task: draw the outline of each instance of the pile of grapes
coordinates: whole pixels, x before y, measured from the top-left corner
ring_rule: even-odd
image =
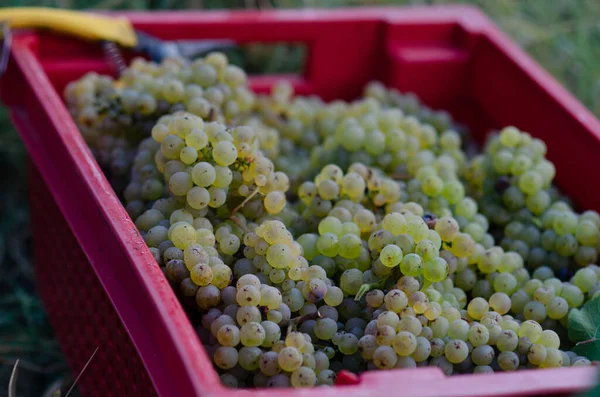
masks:
[[[292,87],[284,82],[275,85],[269,95],[256,95],[248,88],[246,74],[218,52],[192,62],[172,58],[159,64],[136,59],[118,80],[92,73],[68,85],[64,93],[70,111],[152,253],[181,300],[224,384],[233,387],[304,387],[333,384],[340,369],[357,372],[437,365],[446,375],[590,365],[590,360],[573,352],[567,333],[569,311],[600,295],[600,268],[596,264],[599,246],[600,216],[594,211],[577,213],[552,184],[555,172],[543,142],[514,127],[506,127],[490,139],[482,153],[475,152],[467,136],[446,113],[427,109],[414,96],[387,89],[379,83],[368,84],[361,99],[326,103],[315,97],[294,96]]]

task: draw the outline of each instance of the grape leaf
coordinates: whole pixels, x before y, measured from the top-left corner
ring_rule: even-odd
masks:
[[[600,296],[588,301],[581,309],[572,309],[568,316],[568,335],[570,340],[575,343],[573,351],[579,355],[587,357],[590,360],[600,360]]]

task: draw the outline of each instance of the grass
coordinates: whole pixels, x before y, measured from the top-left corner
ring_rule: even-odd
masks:
[[[32,259],[27,200],[27,155],[5,112],[0,108],[0,203],[0,396],[4,395],[16,360],[20,358],[17,383],[17,396],[32,396],[49,395],[57,385],[69,386],[69,372],[57,342],[54,338],[40,301],[36,294],[32,268]],[[503,29],[593,112],[600,116],[600,51],[600,3],[596,0],[464,0],[453,2],[478,5]],[[394,1],[364,0],[184,0],[8,0],[11,6],[51,6],[67,8],[132,9],[202,8],[279,7],[319,7],[432,4],[453,3],[446,0],[398,0]],[[275,58],[267,61],[263,68],[270,71],[281,67],[281,60]]]

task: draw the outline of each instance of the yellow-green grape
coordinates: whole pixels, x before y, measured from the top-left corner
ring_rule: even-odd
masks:
[[[531,345],[531,346],[527,354],[528,361],[534,365],[539,366],[546,360],[547,352],[546,347],[540,344],[535,343]]]
[[[471,237],[471,236],[465,233],[458,233],[451,241],[452,245],[450,249],[451,252],[458,257],[468,257],[474,252],[475,248],[475,243]]]
[[[175,226],[172,230],[170,238],[174,245],[178,248],[183,250],[189,245],[196,242],[196,230],[189,224],[185,222],[181,222]]]
[[[486,345],[489,340],[489,331],[487,327],[479,323],[474,323],[470,328],[467,336],[469,341],[475,348]]]
[[[216,172],[214,167],[210,163],[204,162],[200,162],[194,166],[191,172],[191,176],[194,183],[195,184],[201,187],[207,187],[211,186],[214,182],[216,178]]]
[[[215,241],[216,241],[215,237],[211,230],[205,228],[201,228],[201,229],[196,230],[196,242],[204,247],[210,246],[211,247],[215,245]]]
[[[317,248],[319,252],[323,255],[330,257],[335,257],[339,252],[339,244],[337,236],[331,233],[326,233],[318,237],[317,244]]]
[[[237,150],[234,144],[228,141],[220,141],[213,146],[212,156],[216,163],[222,166],[228,166],[234,163],[237,158],[238,154]]]
[[[227,197],[227,191],[223,189],[217,188],[213,186],[208,189],[210,197],[209,206],[212,208],[218,208],[224,205],[226,201]]]
[[[457,222],[454,218],[448,217],[442,217],[436,222],[435,226],[435,230],[439,235],[443,241],[449,242],[453,240],[457,236],[459,232],[459,226]]]
[[[453,339],[467,340],[469,331],[469,324],[465,321],[461,319],[456,319],[449,324],[448,331],[448,336]]]
[[[403,274],[407,276],[416,277],[420,276],[424,270],[424,264],[422,258],[416,254],[412,253],[404,256],[400,264],[400,269]]]
[[[555,348],[546,348],[546,357],[544,361],[538,366],[541,368],[552,368],[561,367],[563,363],[563,357],[562,353],[559,349]]]
[[[512,302],[510,297],[506,294],[501,292],[495,292],[489,299],[489,305],[491,309],[497,312],[502,315],[506,314],[510,311]]]
[[[433,282],[440,282],[444,280],[447,276],[449,270],[448,263],[442,258],[437,257],[427,262],[425,262],[424,266],[423,275],[426,280]]]
[[[223,289],[231,283],[233,275],[231,268],[226,265],[222,263],[212,265],[211,269],[213,273],[213,277],[212,284],[218,288]]]
[[[215,179],[213,185],[218,188],[226,188],[232,183],[233,177],[233,173],[229,167],[221,166],[218,165],[214,167],[215,171]]]
[[[557,296],[552,298],[546,305],[547,314],[550,319],[559,320],[566,316],[569,310],[569,305],[565,299],[561,297]]]
[[[565,284],[561,292],[560,296],[566,300],[570,307],[578,307],[582,305],[584,300],[584,294],[577,286],[573,285]]]
[[[238,360],[238,351],[234,347],[226,346],[221,346],[214,352],[213,360],[217,366],[223,369],[231,369],[237,364]]]
[[[595,271],[589,268],[584,268],[578,270],[575,274],[572,279],[573,284],[580,289],[584,293],[588,292],[593,285],[598,281],[598,277]]]
[[[469,349],[466,343],[462,340],[453,340],[446,344],[444,349],[445,357],[449,362],[454,364],[458,364],[464,361],[467,357],[469,353]]]
[[[163,124],[156,124],[152,129],[151,131],[151,135],[154,140],[159,143],[161,143],[164,139],[166,137],[169,135],[169,131],[167,126]]]
[[[340,288],[346,293],[350,295],[354,295],[357,293],[364,282],[364,278],[363,274],[360,270],[356,269],[348,269],[341,274],[340,281]]]
[[[223,346],[228,346],[235,347],[240,341],[240,331],[238,327],[234,325],[224,325],[217,331],[217,339],[219,343]]]
[[[530,320],[527,320],[522,323],[519,328],[518,333],[518,337],[527,337],[532,343],[536,343],[540,338],[542,334],[542,328],[538,322]]]
[[[187,192],[186,199],[189,206],[195,209],[200,209],[204,208],[209,204],[210,200],[210,194],[208,190],[204,187],[194,186]]]
[[[558,349],[560,345],[560,339],[558,335],[554,331],[550,330],[545,330],[543,331],[542,332],[540,338],[535,342],[547,348],[554,348]]]
[[[190,272],[190,277],[195,284],[201,286],[205,286],[210,284],[213,278],[212,270],[208,264],[199,263],[193,266]]]
[[[366,233],[370,232],[375,228],[376,222],[375,215],[370,211],[365,209],[361,209],[356,212],[353,219],[356,224],[359,228],[362,233]]]
[[[419,217],[413,217],[407,221],[406,229],[406,233],[413,237],[415,241],[419,241],[427,237],[428,233],[428,228],[426,223]]]
[[[392,268],[397,266],[401,263],[403,256],[402,250],[396,245],[391,244],[384,247],[381,251],[379,259],[380,259],[382,264],[387,267]]]
[[[342,303],[343,299],[343,292],[340,288],[333,286],[328,286],[327,288],[327,292],[324,298],[325,303],[330,306],[334,307],[338,306]]]
[[[484,314],[489,311],[489,307],[488,302],[484,299],[480,297],[476,297],[471,300],[467,306],[467,310],[470,317],[476,320],[480,320]]]
[[[380,369],[389,369],[394,368],[398,360],[398,355],[392,347],[388,346],[378,346],[373,353],[373,362],[376,367]]]
[[[265,338],[266,334],[264,329],[260,323],[256,322],[248,322],[241,326],[240,333],[240,342],[245,346],[251,347],[255,347],[260,346],[263,342]]]
[[[286,204],[286,198],[284,193],[278,191],[274,191],[267,194],[264,199],[264,206],[268,213],[273,214],[277,214],[282,211]]]
[[[417,346],[417,337],[413,334],[406,331],[402,331],[394,336],[392,345],[393,349],[398,356],[410,356],[416,350]]]
[[[290,266],[292,262],[294,257],[290,248],[284,244],[274,244],[268,248],[266,257],[268,262],[271,267],[278,269],[284,269]]]
[[[293,347],[287,346],[280,351],[278,355],[278,363],[280,368],[288,372],[292,372],[296,370],[301,367],[303,360],[301,352],[297,348]]]
[[[179,159],[181,151],[185,146],[185,142],[179,137],[175,135],[168,135],[162,140],[161,145],[161,150],[166,159],[173,160]]]
[[[406,227],[407,223],[406,220],[402,214],[395,212],[388,214],[383,218],[382,225],[383,229],[390,232],[394,237],[406,232]]]
[[[519,365],[519,356],[515,352],[511,351],[504,351],[499,354],[497,359],[499,367],[504,371],[513,371],[518,369]]]
[[[187,194],[187,192],[191,189],[193,185],[191,177],[187,172],[178,172],[173,174],[169,180],[169,190],[174,194],[178,196],[182,196]]]
[[[408,298],[404,292],[398,289],[393,289],[386,294],[383,298],[383,302],[385,303],[387,309],[396,313],[400,313],[409,303]]]
[[[517,347],[519,338],[515,332],[511,330],[503,330],[496,340],[496,346],[500,352],[508,351],[514,351]]]
[[[338,241],[338,246],[339,248],[338,255],[344,258],[349,259],[354,259],[359,257],[361,253],[362,245],[362,240],[356,234],[352,234],[348,233],[341,236]]]

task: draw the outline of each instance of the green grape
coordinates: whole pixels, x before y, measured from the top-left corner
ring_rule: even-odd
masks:
[[[229,369],[234,368],[238,361],[238,351],[234,347],[224,346],[220,346],[215,352],[213,358],[214,363],[220,368],[225,369]]]
[[[560,296],[565,299],[570,307],[578,307],[582,305],[584,301],[584,295],[582,291],[578,287],[574,285],[566,284],[561,291]]]
[[[276,269],[284,269],[288,267],[293,260],[294,256],[290,248],[284,244],[274,244],[267,249],[266,256],[269,265]]]
[[[439,282],[443,280],[447,277],[449,270],[448,263],[442,258],[437,257],[425,263],[423,271],[423,275],[426,280],[433,282]]]
[[[497,359],[498,361],[498,366],[504,371],[513,371],[518,369],[520,363],[518,355],[512,351],[504,351],[499,354]]]
[[[451,322],[448,328],[447,334],[450,338],[460,340],[466,341],[468,338],[469,328],[470,330],[469,324],[465,321],[461,319],[458,319]],[[435,335],[435,330],[434,333]]]
[[[207,187],[211,186],[214,182],[216,178],[216,172],[214,167],[210,164],[206,162],[200,162],[195,165],[191,171],[191,175],[193,182],[197,185],[201,187]]]
[[[541,368],[552,368],[561,367],[563,363],[563,356],[560,350],[556,348],[546,348],[546,357],[544,361],[538,366]]]
[[[521,175],[519,179],[519,187],[525,194],[532,195],[536,193],[542,189],[543,185],[543,178],[538,172],[530,170]]]
[[[492,363],[495,356],[495,350],[489,345],[485,344],[474,348],[471,354],[471,358],[474,364],[481,366],[486,366]]]
[[[331,233],[326,233],[318,237],[317,244],[317,248],[321,254],[330,257],[334,257],[338,254],[339,250],[339,242],[337,236]]]
[[[392,347],[388,346],[378,346],[373,353],[373,362],[376,367],[380,369],[389,369],[394,368],[398,360],[398,356]]]
[[[324,318],[316,321],[315,327],[314,328],[314,332],[317,337],[322,340],[330,340],[337,331],[337,323],[333,319],[329,318]]]
[[[240,341],[240,331],[238,327],[234,325],[224,325],[217,331],[217,339],[219,343],[223,346],[228,346],[235,347]]]
[[[449,322],[447,318],[443,317],[438,317],[430,323],[430,326],[432,330],[434,338],[442,338],[446,336],[448,332],[449,328]]]
[[[324,298],[325,303],[330,306],[334,307],[338,306],[342,303],[343,297],[343,292],[340,288],[333,286],[328,286],[327,288],[327,292]]]
[[[495,291],[500,292],[507,294],[511,294],[517,289],[518,283],[516,277],[509,273],[500,273],[495,278],[493,284]]]
[[[496,340],[496,346],[500,352],[510,351],[514,351],[518,346],[519,338],[516,333],[512,330],[503,330]]]
[[[468,313],[470,317],[476,320],[480,320],[484,314],[488,312],[489,308],[488,302],[484,299],[480,297],[474,297],[469,303],[467,307]]]
[[[330,233],[335,235],[339,237],[341,236],[342,226],[342,222],[338,219],[332,216],[328,216],[323,219],[319,224],[318,228],[320,236],[326,233]]]
[[[400,264],[400,269],[403,274],[407,276],[418,277],[423,273],[424,269],[424,264],[422,259],[418,254],[411,253],[404,256]]]
[[[558,335],[555,331],[549,330],[544,330],[541,335],[539,339],[535,342],[547,348],[553,348],[558,349],[560,346],[560,339]]]
[[[458,224],[454,218],[448,217],[443,217],[437,220],[435,227],[435,230],[439,235],[443,241],[451,241],[457,236],[459,232],[459,228]]]
[[[340,288],[346,293],[350,295],[355,295],[358,291],[364,282],[364,278],[363,274],[360,270],[356,269],[348,269],[341,274],[340,281]]]
[[[280,368],[288,372],[292,372],[296,370],[301,367],[303,359],[301,353],[297,348],[288,346],[283,348],[278,354],[278,363]]]
[[[550,319],[558,320],[566,316],[569,310],[569,306],[567,302],[564,298],[558,296],[552,298],[546,305],[547,314]]]
[[[584,268],[578,270],[573,277],[571,281],[577,287],[583,292],[588,292],[593,285],[599,280],[595,271],[589,268]]]
[[[450,249],[451,252],[458,257],[468,257],[474,252],[475,248],[475,243],[471,237],[471,236],[465,233],[458,233],[451,241],[452,245]]]
[[[406,227],[406,232],[417,242],[427,237],[429,228],[421,218],[416,217],[408,220]]]
[[[317,376],[313,370],[313,369],[304,366],[295,370],[290,377],[290,382],[293,387],[311,387],[317,384]]]
[[[381,250],[380,257],[381,263],[385,266],[391,268],[398,266],[401,262],[403,258],[403,254],[401,249],[397,246],[391,244],[386,246]]]
[[[354,259],[359,257],[361,252],[362,245],[362,241],[358,235],[352,234],[345,234],[341,236],[338,242],[339,250],[338,254],[342,257],[348,259]]]
[[[444,349],[445,357],[449,362],[454,364],[458,364],[464,361],[468,357],[469,351],[467,344],[462,340],[453,340],[446,344]]]
[[[405,331],[400,331],[393,339],[393,344],[392,342],[393,349],[398,356],[410,356],[416,350],[417,346],[417,337],[413,334],[409,332]]]
[[[406,232],[406,228],[407,222],[403,215],[399,213],[394,212],[388,214],[383,218],[382,225],[383,229],[391,233],[394,237]]]
[[[383,302],[385,303],[387,309],[392,311],[396,313],[399,313],[408,305],[409,301],[407,295],[402,291],[398,289],[393,289],[388,292],[383,298]]]
[[[475,347],[478,347],[487,344],[489,340],[489,333],[488,328],[483,325],[479,323],[473,323],[469,329],[467,337],[469,342]]]
[[[503,315],[509,312],[512,304],[511,299],[507,294],[501,292],[497,292],[492,295],[489,299],[489,303],[491,308],[498,313]]]

